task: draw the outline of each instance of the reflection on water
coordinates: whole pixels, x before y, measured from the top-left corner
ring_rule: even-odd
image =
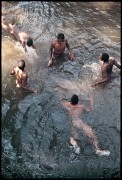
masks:
[[[17,46],[15,43],[16,42],[13,42],[11,38],[5,37],[3,37],[2,40],[2,67],[4,67],[4,65],[11,63],[11,65],[15,64],[17,61],[18,60],[21,58],[24,58],[25,56],[25,55],[22,50],[18,47]],[[7,63],[8,62],[10,63]]]
[[[2,110],[2,176],[9,178],[42,178],[46,177],[89,178],[105,178],[120,177],[120,115],[120,78],[119,76],[104,88],[98,88],[94,89],[89,85],[99,76],[100,64],[98,57],[101,52],[107,52],[112,56],[116,57],[117,61],[120,62],[120,2],[54,2],[32,1],[23,1],[13,2],[2,1],[2,15],[6,15],[10,20],[15,17],[16,24],[21,30],[29,33],[33,38],[36,51],[28,47],[28,53],[25,52],[15,39],[3,30],[2,31]],[[108,157],[96,157],[94,150],[88,138],[81,131],[78,136],[78,141],[82,150],[81,154],[75,154],[71,148],[69,143],[72,125],[70,118],[60,103],[60,99],[69,100],[73,94],[77,94],[82,102],[88,103],[88,96],[91,92],[94,95],[95,101],[93,114],[83,114],[83,119],[95,132],[100,142],[101,148],[109,149],[112,155]],[[53,67],[47,68],[49,57],[49,50],[51,41],[54,40],[59,32],[64,33],[70,44],[76,57],[74,63],[67,57],[66,61]],[[9,73],[19,59],[24,59],[26,63],[26,70],[29,76],[29,85],[36,89],[39,89],[39,93],[34,94],[19,90],[15,86],[15,76],[10,77]],[[117,75],[120,71],[114,67],[114,71]],[[69,52],[66,49],[66,54]]]

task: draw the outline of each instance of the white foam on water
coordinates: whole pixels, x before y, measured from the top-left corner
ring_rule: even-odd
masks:
[[[32,63],[37,59],[38,59],[38,55],[36,51],[36,50],[31,47],[27,47],[26,45],[27,53],[26,51],[27,57],[29,62]]]
[[[72,147],[74,148],[76,154],[79,154],[80,152],[80,147],[77,145]]]
[[[79,154],[80,152],[80,148],[77,144],[77,143],[72,136],[71,138],[70,136],[70,142],[73,146],[73,148],[75,151],[75,153]]]

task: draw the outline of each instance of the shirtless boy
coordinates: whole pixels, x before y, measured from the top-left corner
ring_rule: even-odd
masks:
[[[16,67],[14,67],[14,68],[10,73],[10,75],[14,75],[15,73],[16,77],[16,86],[17,88],[21,88],[34,93],[35,92],[37,92],[37,90],[34,90],[28,87],[27,88],[27,83],[28,75],[26,71],[24,70],[25,66],[25,61],[23,60],[19,60]]]
[[[121,69],[121,65],[119,65],[114,57],[108,57],[110,56],[106,53],[101,53],[99,57],[99,60],[102,61],[103,61],[103,63],[101,67],[101,76],[99,80],[98,80],[93,84],[90,86],[94,87],[99,84],[101,84],[107,82],[111,79],[112,71],[114,65],[119,69]]]
[[[71,61],[72,60],[74,60],[74,55],[71,49],[70,48],[69,44],[67,40],[67,38],[66,40],[63,33],[59,33],[57,37],[57,40],[51,43],[50,50],[50,58],[48,64],[49,67],[53,62],[53,57],[55,60],[60,58],[65,59],[65,57],[64,53],[66,46],[68,50],[69,50],[70,54]]]
[[[30,46],[34,47],[32,38],[25,32],[21,32],[19,28],[15,25],[9,22],[5,16],[2,16],[2,25],[3,29],[10,33],[10,34],[15,36],[17,40],[21,43],[24,48],[25,48],[25,46],[26,44],[29,48]]]
[[[81,118],[80,120],[80,113],[83,111],[93,111],[93,97],[91,96],[89,100],[90,100],[90,107],[87,107],[83,104],[78,104],[79,98],[78,100],[78,96],[74,94],[71,98],[71,101],[69,102],[62,103],[68,111],[70,116],[71,116],[72,120],[72,123],[74,127],[78,129],[82,129],[86,135],[90,138],[94,146],[95,146],[96,154],[101,155],[106,155],[106,156],[110,155],[110,151],[106,150],[102,150],[99,148],[98,141],[96,136],[92,130],[90,126],[83,122]],[[74,147],[78,147],[76,140],[72,137],[70,138],[70,142]]]

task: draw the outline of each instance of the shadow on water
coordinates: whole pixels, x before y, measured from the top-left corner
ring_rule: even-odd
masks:
[[[117,61],[120,62],[120,3],[114,2],[61,2],[25,1],[13,2],[2,1],[2,14],[7,16],[11,20],[13,16],[16,20],[16,24],[21,30],[29,33],[33,37],[36,50],[35,52],[32,48],[28,48],[28,53],[25,53],[14,38],[9,36],[6,32],[2,31],[2,99],[2,141],[1,145],[2,149],[1,162],[2,168],[2,177],[9,178],[101,178],[120,178],[120,84],[120,77],[119,75],[108,84],[102,88],[101,87],[91,88],[91,83],[99,76],[100,68],[100,63],[97,58],[101,52],[107,52],[112,56],[116,57]],[[73,127],[68,113],[59,101],[63,100],[68,102],[73,94],[78,94],[81,103],[88,104],[88,95],[93,94],[95,100],[94,107],[94,112],[90,114],[84,113],[82,115],[83,121],[93,129],[99,141],[101,148],[109,149],[112,154],[108,157],[102,157],[96,155],[93,147],[90,141],[81,130],[80,133],[77,128],[75,130],[78,142],[81,148],[80,154],[75,153],[69,142]],[[75,55],[75,62],[69,59],[68,51],[66,49],[66,61],[55,64],[48,68],[49,52],[51,41],[54,40],[59,32],[64,33],[69,42],[72,49]],[[39,90],[39,93],[29,93],[16,88],[15,85],[15,76],[9,76],[9,73],[19,59],[24,59],[26,63],[26,70],[29,76],[28,82],[30,86]],[[114,68],[114,73],[119,74],[118,69]]]

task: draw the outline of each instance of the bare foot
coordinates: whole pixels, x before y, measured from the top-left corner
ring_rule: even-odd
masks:
[[[77,144],[77,143],[72,136],[71,138],[70,136],[70,143],[74,146],[78,145]]]
[[[100,156],[104,155],[105,156],[109,156],[110,155],[110,151],[108,150],[96,150],[96,154],[100,155]]]

